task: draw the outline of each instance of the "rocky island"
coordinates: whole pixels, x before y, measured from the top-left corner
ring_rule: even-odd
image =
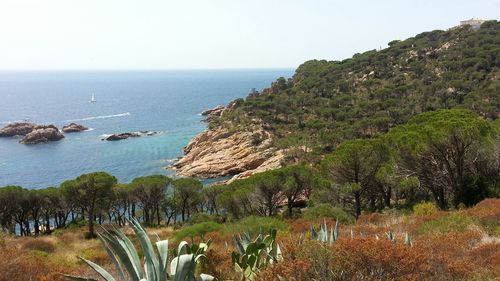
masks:
[[[65,133],[81,132],[87,130],[88,130],[88,128],[82,125],[74,123],[71,123],[63,127],[62,131]]]
[[[11,123],[4,127],[4,128],[0,129],[0,137],[6,137],[23,136],[29,133],[33,130],[36,125],[37,124],[29,123]]]
[[[9,124],[0,130],[0,137],[9,137],[22,136],[23,138],[18,142],[25,144],[32,144],[45,143],[51,141],[56,141],[60,140],[64,138],[64,136],[55,125],[39,125],[31,123],[13,123]]]
[[[45,143],[51,141],[57,141],[63,139],[64,135],[60,132],[58,128],[53,125],[36,125],[30,133],[26,134],[21,140],[20,143],[27,144],[32,144]]]
[[[102,139],[104,141],[113,141],[124,140],[124,139],[140,137],[145,136],[153,136],[158,134],[161,132],[153,131],[140,131],[138,132],[130,132],[115,134],[110,135]]]

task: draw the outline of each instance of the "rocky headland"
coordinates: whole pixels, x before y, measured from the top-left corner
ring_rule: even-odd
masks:
[[[249,176],[256,173],[278,168],[282,166],[282,162],[284,155],[283,151],[276,149],[271,146],[272,140],[272,135],[260,126],[252,130],[236,131],[221,126],[216,128],[208,129],[193,138],[184,149],[185,155],[170,167],[179,175],[184,176],[207,178],[214,178],[226,176],[233,176],[232,180]],[[228,108],[224,107],[218,107],[201,113],[204,116],[210,117],[209,121],[219,117]]]
[[[205,117],[204,121],[209,121],[215,118],[220,117],[221,117],[226,108],[225,106],[218,106],[216,107],[202,112],[201,115]]]
[[[63,127],[62,131],[65,133],[69,133],[80,132],[88,130],[88,128],[82,125],[74,123],[71,123]]]

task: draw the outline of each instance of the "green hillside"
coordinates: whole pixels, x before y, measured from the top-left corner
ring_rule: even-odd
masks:
[[[280,78],[269,87],[261,92],[251,93],[246,99],[237,100],[235,104],[222,118],[211,121],[210,127],[227,126],[235,130],[248,130],[259,124],[274,135],[274,146],[282,148],[304,145],[321,154],[332,151],[339,142],[348,139],[373,137],[399,124],[405,124],[413,115],[438,109],[467,108],[488,119],[497,119],[500,114],[500,61],[500,24],[496,21],[485,22],[478,31],[466,26],[445,31],[437,30],[420,34],[402,41],[396,40],[389,42],[389,47],[381,50],[371,50],[342,61],[311,60],[301,65],[291,79]]]

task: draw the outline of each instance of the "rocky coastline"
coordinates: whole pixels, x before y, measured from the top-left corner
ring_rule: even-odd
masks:
[[[175,171],[177,175],[184,176],[206,178],[215,178],[227,176],[232,176],[231,182],[234,179],[247,177],[253,174],[281,167],[284,156],[284,151],[271,147],[272,139],[272,135],[260,126],[250,131],[235,131],[222,127],[217,128],[208,129],[194,137],[184,149],[184,155],[175,163],[170,168]],[[202,113],[202,115],[209,117],[205,120],[209,122],[221,116],[228,108],[220,106]]]

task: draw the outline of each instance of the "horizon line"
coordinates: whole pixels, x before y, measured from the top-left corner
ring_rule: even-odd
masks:
[[[0,69],[0,72],[101,72],[108,72],[131,71],[159,71],[157,72],[166,71],[220,71],[243,70],[294,70],[298,68],[296,67],[239,67],[229,67],[227,68],[149,68],[131,68],[127,69],[123,68],[89,69],[50,69]]]

